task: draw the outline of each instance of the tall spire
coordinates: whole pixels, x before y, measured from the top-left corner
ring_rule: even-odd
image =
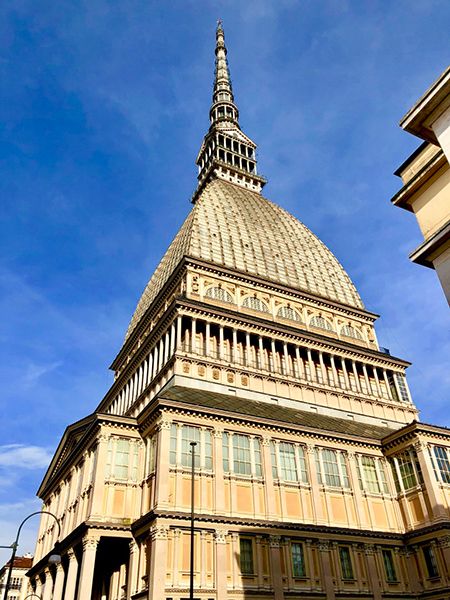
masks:
[[[226,118],[238,125],[238,120],[239,114],[236,104],[235,106],[227,58],[227,49],[226,49],[224,32],[221,20],[219,18],[216,31],[215,68],[215,76],[213,94],[213,100],[210,112],[211,123],[215,123],[220,118]]]
[[[204,139],[196,161],[198,168],[198,186],[192,200],[194,203],[206,183],[213,178],[221,178],[259,193],[267,180],[257,174],[256,163],[256,144],[241,131],[239,123],[239,112],[234,99],[227,58],[227,52],[222,21],[219,19],[216,31],[215,72],[212,103],[210,111],[210,128]]]

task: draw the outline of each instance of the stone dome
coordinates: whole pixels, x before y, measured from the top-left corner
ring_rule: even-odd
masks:
[[[271,282],[300,290],[353,307],[364,308],[357,290],[342,266],[329,249],[302,223],[286,211],[257,193],[221,179],[214,179],[207,184],[197,198],[196,203],[163,257],[146,287],[139,301],[125,337],[129,336],[183,257],[192,257],[243,273],[254,275]]]

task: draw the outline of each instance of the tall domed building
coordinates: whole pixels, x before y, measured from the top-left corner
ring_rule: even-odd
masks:
[[[94,413],[67,428],[38,492],[44,508],[59,517],[62,563],[56,566],[48,561],[59,532],[53,519],[43,514],[30,578],[34,591],[45,600],[181,600],[188,597],[190,577],[191,462],[194,455],[194,597],[203,600],[381,598],[449,598],[450,566],[450,433],[447,429],[420,423],[404,375],[409,363],[379,347],[373,325],[377,316],[366,309],[352,281],[331,251],[302,223],[261,194],[265,181],[258,173],[254,142],[241,130],[229,74],[223,28],[219,22],[216,34],[216,69],[209,128],[197,156],[198,182],[189,214],[145,288],[132,318],[122,347],[112,365],[116,379]]]

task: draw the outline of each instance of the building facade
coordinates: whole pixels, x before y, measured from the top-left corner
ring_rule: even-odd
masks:
[[[23,600],[32,592],[29,579],[26,575],[27,572],[33,564],[33,557],[29,555],[19,557],[15,557],[11,577],[8,593],[6,597],[6,586],[10,564],[8,561],[0,570],[0,600]]]
[[[210,126],[197,157],[198,181],[191,211],[144,290],[128,328],[124,345],[112,364],[116,380],[93,414],[67,428],[38,492],[44,508],[56,514],[61,523],[61,565],[51,566],[47,560],[58,535],[54,520],[42,515],[33,567],[29,572],[33,588],[44,600],[115,600],[124,599],[179,600],[187,598],[190,572],[191,442],[196,441],[194,565],[195,597],[203,600],[376,598],[449,598],[450,577],[450,430],[420,423],[404,375],[409,363],[379,347],[374,328],[377,315],[369,312],[342,266],[324,244],[298,220],[260,194],[266,180],[258,174],[254,142],[241,131],[229,75],[223,29],[219,23],[216,34],[216,68]]]
[[[399,123],[404,130],[424,140],[420,146],[399,168],[395,174],[401,177],[404,187],[391,199],[394,204],[415,214],[424,239],[423,243],[411,253],[410,257],[413,262],[435,269],[447,299],[450,305],[450,66],[425,93]]]

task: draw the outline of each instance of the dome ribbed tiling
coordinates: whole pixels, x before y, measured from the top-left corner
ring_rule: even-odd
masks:
[[[184,256],[195,258],[244,273],[257,276],[268,281],[301,290],[354,307],[363,308],[363,303],[354,285],[340,263],[328,248],[301,222],[286,211],[257,193],[220,179],[215,179],[207,184],[199,196],[196,203],[169,247],[142,294],[132,318],[127,333],[128,337]]]

